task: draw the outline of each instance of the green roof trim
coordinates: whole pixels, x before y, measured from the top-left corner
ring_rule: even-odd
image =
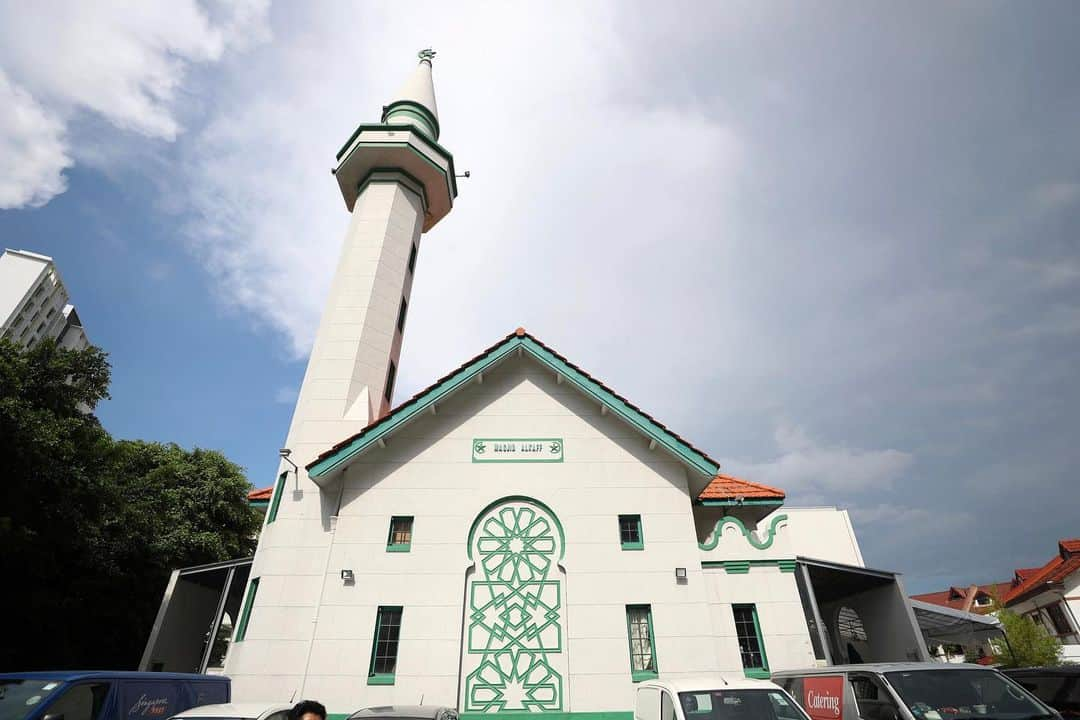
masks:
[[[408,124],[376,124],[367,123],[359,125],[334,158],[340,163],[354,141],[365,131],[398,131],[416,134],[431,150],[448,162],[449,170],[447,174],[453,197],[457,197],[458,193],[453,157],[451,153],[434,140],[424,134],[415,126]]]
[[[765,550],[771,547],[776,537],[778,527],[780,523],[787,521],[788,517],[785,513],[773,517],[766,532],[766,539],[760,542],[738,517],[726,516],[717,521],[714,527],[711,540],[705,543],[699,543],[699,549],[703,551],[713,551],[719,543],[723,528],[727,524],[732,524],[737,527],[751,546],[758,550]]]
[[[531,336],[513,334],[425,391],[306,466],[309,476],[316,479],[330,474],[373,445],[381,438],[397,429],[514,352],[520,350],[528,353],[539,362],[571,383],[586,395],[607,407],[611,413],[618,416],[703,476],[712,477],[719,471],[717,463],[577,368],[573,366]]]
[[[433,140],[437,140],[441,132],[437,117],[424,105],[410,100],[397,100],[384,108],[381,122],[386,123],[399,113],[415,117],[428,126],[429,134]]]

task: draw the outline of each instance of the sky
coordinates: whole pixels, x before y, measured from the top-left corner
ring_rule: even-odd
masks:
[[[442,136],[464,178],[453,212],[426,236],[418,262],[396,394],[403,399],[521,325],[718,459],[724,471],[786,489],[790,505],[833,505],[850,510],[867,565],[901,571],[910,592],[1010,578],[1014,568],[1043,564],[1063,537],[1076,537],[1080,458],[1080,235],[1080,10],[1072,3],[622,2],[479,4],[439,3],[100,2],[0,2],[0,245],[53,255],[93,342],[110,352],[113,396],[97,412],[114,435],[221,449],[259,486],[270,485],[348,217],[331,174],[335,152],[360,122],[373,122],[415,65],[417,49],[432,47]]]

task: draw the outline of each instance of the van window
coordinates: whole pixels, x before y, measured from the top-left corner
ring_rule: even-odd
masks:
[[[851,675],[850,681],[859,716],[865,720],[898,720],[901,716],[900,710],[880,680],[873,675]]]
[[[778,690],[713,690],[709,691],[679,693],[679,699],[687,720],[809,720],[805,714],[790,697]]]
[[[45,716],[62,716],[63,720],[97,720],[108,693],[109,687],[107,683],[78,684],[67,689],[55,700],[50,703],[45,710]]]
[[[669,693],[663,690],[661,693],[660,720],[676,720],[676,715],[673,701]]]
[[[62,681],[47,679],[0,679],[0,720],[20,720],[38,710],[40,704],[60,685]]]
[[[994,670],[919,670],[913,671],[885,673],[885,677],[917,720],[966,720],[970,718],[1001,720],[1038,720],[1053,717],[1049,710],[1019,686]]]
[[[659,720],[660,711],[660,705],[659,690],[655,688],[645,687],[638,690],[636,694],[635,720]]]

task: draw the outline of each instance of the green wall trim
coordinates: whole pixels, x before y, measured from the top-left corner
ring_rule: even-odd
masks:
[[[338,449],[330,455],[305,467],[311,478],[318,478],[328,475],[376,443],[378,439],[397,429],[447,396],[468,383],[481,373],[518,349],[528,352],[539,362],[562,376],[586,395],[609,408],[611,413],[618,416],[703,476],[709,478],[714,477],[719,469],[717,464],[624,400],[620,399],[528,336],[513,336],[508,338],[482,357],[467,365],[408,404],[389,414],[360,435]],[[758,549],[764,549],[772,545],[770,541]],[[787,519],[785,515],[774,519],[774,527],[779,518]],[[735,520],[743,530],[747,532],[741,522]],[[701,547],[707,550],[715,548],[715,543],[710,547]]]
[[[266,522],[267,525],[274,522],[277,518],[282,497],[284,493],[288,472],[279,473],[272,495],[272,499]]]
[[[377,674],[368,676],[367,681],[367,685],[395,685],[395,676],[392,674]]]
[[[545,720],[633,720],[633,711],[563,712],[555,712],[503,711],[494,713],[468,712],[459,713],[460,720],[486,720],[494,717],[513,718],[534,718]],[[348,715],[342,715],[338,717],[334,715],[329,715],[327,720],[342,720]]]
[[[706,551],[714,550],[718,545],[722,532],[723,526],[729,523],[733,524],[739,529],[750,544],[756,549],[765,550],[771,547],[775,539],[778,525],[789,518],[785,513],[774,517],[766,534],[766,541],[760,542],[738,517],[726,516],[717,521],[713,531],[711,541],[704,543],[699,543],[699,549]]]
[[[744,672],[745,677],[756,679],[765,679],[767,680],[771,678],[771,674],[768,670],[758,669],[745,669]]]
[[[480,521],[495,507],[512,502],[523,502],[533,504],[549,515],[554,522],[559,535],[559,542],[560,546],[559,561],[563,559],[565,551],[565,533],[558,516],[544,503],[531,497],[520,495],[514,495],[501,498],[490,503],[478,513],[471,524],[467,539],[467,556],[470,561],[474,560],[472,550],[474,536]]]
[[[782,573],[794,573],[798,562],[794,559],[751,559],[749,560],[703,561],[701,565],[703,569],[716,568],[724,569],[729,574],[747,574],[752,567],[778,567]]]
[[[336,155],[336,160],[340,163],[346,152],[360,134],[365,131],[395,131],[418,132],[417,128],[411,125],[391,124],[360,124]],[[422,135],[423,141],[438,155],[447,161],[449,168],[448,179],[452,188],[452,196],[456,197],[458,193],[454,168],[454,163],[452,154],[434,140]]]
[[[248,590],[235,634],[234,642],[240,642],[244,640],[251,614],[252,608],[259,584],[259,577],[250,579]]]

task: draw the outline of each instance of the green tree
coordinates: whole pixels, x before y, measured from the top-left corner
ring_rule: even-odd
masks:
[[[112,440],[91,412],[108,393],[109,368],[105,354],[96,348],[70,352],[46,341],[26,351],[0,338],[0,451],[5,475],[0,485],[0,576],[6,580],[0,607],[5,622],[4,640],[0,645],[0,670],[58,669],[80,667],[133,669],[137,665],[170,572],[174,568],[241,557],[252,553],[260,518],[245,501],[250,486],[241,469],[213,450],[186,450],[172,444]]]
[[[996,609],[995,615],[1001,623],[1007,642],[996,642],[995,662],[1005,667],[1053,666],[1061,663],[1062,649],[1060,641],[1048,633],[1046,629],[1029,618],[999,605]]]

